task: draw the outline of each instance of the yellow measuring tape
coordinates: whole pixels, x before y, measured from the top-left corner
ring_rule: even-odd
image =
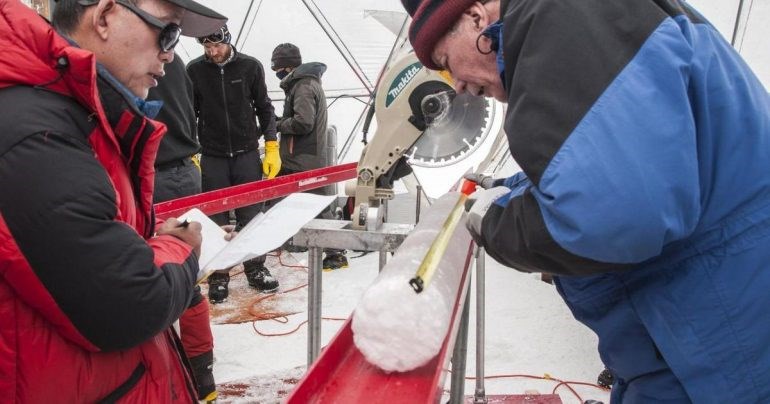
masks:
[[[414,289],[416,293],[420,293],[427,287],[435,273],[457,225],[461,220],[465,202],[467,198],[467,194],[462,194],[448,216],[438,234],[429,248],[419,267],[414,277],[409,281],[409,285]]]

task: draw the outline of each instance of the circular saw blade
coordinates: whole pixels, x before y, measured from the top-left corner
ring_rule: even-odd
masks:
[[[488,123],[490,103],[485,98],[471,95],[466,93],[455,96],[447,112],[442,114],[418,139],[407,153],[410,159],[410,163],[418,166],[437,167],[453,164],[462,159],[477,148],[487,134],[486,127]]]

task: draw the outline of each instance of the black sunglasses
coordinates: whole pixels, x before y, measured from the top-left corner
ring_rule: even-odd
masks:
[[[162,52],[172,51],[177,44],[181,35],[182,27],[175,23],[166,23],[162,21],[136,6],[125,0],[116,0],[116,3],[123,6],[136,15],[147,24],[160,30],[158,41],[158,45]],[[89,6],[97,4],[99,0],[79,0],[78,3],[83,6]]]
[[[199,44],[212,43],[216,44],[224,41],[226,37],[225,27],[221,27],[218,31],[206,36],[195,38]]]

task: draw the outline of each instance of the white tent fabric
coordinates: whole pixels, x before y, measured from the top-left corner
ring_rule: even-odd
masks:
[[[266,81],[278,115],[282,110],[283,91],[279,87],[279,81],[269,68],[272,50],[280,43],[291,42],[300,48],[304,62],[317,61],[327,64],[328,69],[322,79],[329,103],[329,124],[337,126],[340,148],[354,129],[360,133],[360,121],[380,73],[388,58],[397,37],[389,28],[402,24],[406,17],[400,2],[367,0],[354,2],[299,0],[232,0],[225,2],[204,0],[200,2],[220,12],[229,17],[228,25],[238,50],[257,58],[266,67]],[[196,43],[194,39],[183,37],[177,52],[186,62],[202,54],[202,46]],[[356,141],[344,161],[356,161],[361,151],[360,141]],[[387,28],[380,20],[387,21]]]

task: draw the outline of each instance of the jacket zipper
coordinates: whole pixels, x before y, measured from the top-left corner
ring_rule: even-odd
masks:
[[[228,148],[228,156],[233,158],[234,152],[233,154],[232,147],[231,133],[229,114],[227,102],[227,96],[226,89],[225,85],[224,66],[220,66],[220,71],[221,83],[223,98],[223,105],[225,114],[226,130],[226,137]]]

